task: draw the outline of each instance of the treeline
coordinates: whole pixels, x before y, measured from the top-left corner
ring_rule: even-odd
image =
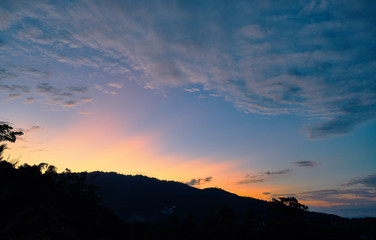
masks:
[[[59,175],[54,167],[44,163],[32,166],[25,164],[18,167],[9,162],[1,160],[0,163],[0,239],[113,239],[123,235],[124,227],[124,223],[117,218],[112,211],[99,205],[99,199],[95,193],[94,186],[86,184],[86,178],[85,173],[71,173],[68,169]]]
[[[123,222],[110,210],[100,205],[100,200],[95,193],[95,186],[86,183],[86,173],[73,173],[68,170],[58,174],[53,166],[44,163],[37,165],[29,165],[25,164],[18,167],[9,162],[0,159],[0,239],[273,239],[366,239],[375,239],[375,219],[352,220],[333,216],[325,216],[306,211],[296,206],[292,207],[281,203],[287,199],[277,200],[268,203],[269,208],[265,216],[260,216],[251,209],[246,210],[242,215],[235,214],[231,209],[225,206],[218,206],[210,218],[203,220],[195,220],[195,212],[183,217],[178,217],[173,214],[167,214],[165,220],[154,222]],[[290,199],[290,204],[296,201]]]
[[[111,210],[101,205],[101,201],[96,192],[96,187],[87,181],[87,173],[73,173],[68,169],[61,173],[57,173],[56,168],[45,163],[34,165],[25,164],[18,166],[14,163],[3,160],[1,155],[6,146],[0,144],[0,239],[133,239],[240,239],[376,239],[376,218],[348,219],[332,215],[310,212],[307,207],[301,204],[294,198],[280,198],[260,205],[261,201],[252,200],[253,208],[249,208],[240,213],[224,205],[217,205],[208,218],[197,217],[203,209],[198,209],[184,216],[175,214],[171,211],[164,211],[165,218],[159,221],[139,222],[124,222]],[[141,195],[131,196],[130,188],[121,195],[127,194],[136,201],[131,204],[124,204],[124,209],[132,209],[138,204],[139,209],[157,200],[159,194],[153,194],[154,198],[143,199],[139,196],[147,196],[149,182],[148,178],[143,177],[144,186],[138,185],[137,190]],[[228,203],[239,203],[239,196],[215,189],[204,191],[207,199],[212,199],[226,197]],[[9,125],[0,124],[0,142],[5,141],[13,142],[23,133],[14,131]],[[192,198],[191,191],[169,182],[168,186],[175,187],[184,198]],[[159,184],[159,180],[153,179],[153,189]],[[204,206],[211,206],[216,201],[212,200]]]

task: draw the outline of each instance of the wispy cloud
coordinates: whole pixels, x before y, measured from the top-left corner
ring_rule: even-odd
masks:
[[[197,186],[202,185],[204,184],[212,181],[213,177],[208,177],[204,178],[200,178],[196,179],[197,178],[192,179],[188,182],[184,183],[191,186]]]
[[[358,217],[362,216],[373,215],[375,205],[376,193],[376,174],[370,174],[370,175],[354,178],[343,184],[331,188],[306,191],[297,193],[281,194],[270,194],[270,197],[287,196],[294,196],[312,206],[319,211],[331,212],[344,215],[345,216]]]
[[[75,86],[67,88],[72,92],[75,93],[84,93],[88,92],[88,87],[73,87]]]
[[[32,97],[28,97],[26,98],[24,103],[29,104],[34,102],[35,100],[36,99]]]
[[[119,89],[120,89],[124,86],[122,84],[118,83],[109,83],[108,86],[113,87]]]
[[[22,132],[27,133],[28,133],[41,130],[42,128],[39,126],[33,125],[35,126],[28,127],[30,128],[22,129],[21,130]]]
[[[348,184],[345,185],[349,186],[360,185],[365,187],[374,188],[376,191],[376,173],[374,174],[373,174],[361,177],[355,178],[351,180],[350,180]]]
[[[39,83],[36,88],[37,92],[41,94],[56,95],[60,95],[61,91],[62,90],[57,88],[53,86],[52,86],[48,83]]]
[[[316,161],[297,161],[295,162],[291,162],[295,165],[299,167],[313,167],[318,165]]]
[[[22,95],[18,93],[11,93],[13,94],[8,94],[8,96],[7,100],[10,100],[8,101],[16,99],[21,97]]]
[[[264,178],[255,178],[253,179],[252,178],[243,180],[237,182],[238,185],[247,184],[259,183],[264,181]]]
[[[197,88],[185,88],[184,90],[188,92],[195,93],[193,92],[198,92],[201,90]]]
[[[71,101],[67,101],[63,103],[62,102],[62,106],[67,107],[73,107],[77,105],[79,103],[77,101],[69,100]]]
[[[286,174],[291,171],[289,170],[291,169],[283,169],[285,170],[275,171],[273,172],[269,171],[265,172],[265,175],[281,175]]]
[[[96,84],[95,83],[95,88],[99,91],[100,91],[106,94],[113,95],[117,95],[117,92],[105,89],[103,86]]]
[[[376,44],[373,40],[376,32],[376,18],[372,10],[376,7],[374,2],[350,0],[338,1],[303,1],[288,5],[283,2],[241,1],[230,1],[220,5],[209,1],[195,6],[193,2],[177,1],[175,5],[164,2],[152,3],[140,0],[136,3],[125,1],[107,1],[64,3],[57,5],[42,3],[2,4],[0,30],[6,38],[1,51],[11,56],[42,56],[51,62],[73,67],[86,67],[135,81],[146,88],[161,89],[168,87],[178,87],[191,91],[200,85],[203,94],[222,97],[241,110],[248,113],[273,115],[282,114],[297,114],[315,120],[303,128],[309,139],[318,139],[346,134],[354,130],[361,124],[376,119],[376,88],[375,77]],[[55,91],[54,86],[41,85],[38,92]],[[0,78],[10,78],[9,73],[0,71]],[[219,16],[232,14],[225,22]],[[108,95],[117,93],[103,89]],[[120,85],[107,85],[115,88]]]
[[[79,111],[80,114],[85,115],[93,115],[93,113],[92,112],[84,111]]]
[[[268,171],[262,172],[258,174],[254,175],[247,174],[245,177],[245,179],[237,182],[236,184],[240,185],[243,184],[247,184],[260,183],[265,181],[271,178],[280,176],[288,174],[290,171],[290,169],[282,169],[284,170],[274,171]]]
[[[48,104],[52,104],[54,105],[59,104],[64,107],[74,107],[81,103],[85,103],[93,101],[91,97],[79,97],[82,93],[86,93],[88,91],[88,87],[75,87],[59,88],[53,86],[49,83],[39,83],[36,87],[36,91],[41,95],[43,95],[47,96]]]

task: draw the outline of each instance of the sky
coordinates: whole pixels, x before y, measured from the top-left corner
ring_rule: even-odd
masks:
[[[237,194],[267,200],[280,196],[294,196],[313,210],[349,217],[376,216],[376,28],[375,1],[356,0],[310,1],[258,1],[112,0],[31,1],[23,0],[1,0],[0,8],[0,123],[8,123],[25,134],[9,145],[4,157],[22,163],[34,164],[45,162],[54,165],[61,171],[68,168],[74,171],[113,171],[123,174],[141,174],[162,179],[179,181],[199,188],[218,187]]]

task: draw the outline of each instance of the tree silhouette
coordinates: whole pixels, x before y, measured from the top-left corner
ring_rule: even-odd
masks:
[[[279,197],[279,200],[275,198],[272,199],[272,202],[278,204],[290,207],[296,209],[306,211],[308,210],[308,206],[301,204],[298,201],[295,197]]]
[[[16,136],[24,135],[23,134],[23,132],[19,131],[13,131],[13,128],[7,124],[0,124],[0,142],[8,141],[14,143],[16,140]],[[3,160],[2,154],[5,149],[7,149],[6,144],[1,144],[0,147],[0,161]]]
[[[10,126],[6,124],[0,124],[0,142],[6,141],[13,142],[13,144],[16,140],[16,136],[24,135],[23,134],[23,132],[19,131],[13,131],[13,127]]]

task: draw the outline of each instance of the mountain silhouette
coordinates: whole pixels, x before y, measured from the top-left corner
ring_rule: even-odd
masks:
[[[348,219],[333,215],[307,211],[298,204],[286,205],[284,201],[293,204],[298,202],[293,198],[287,198],[270,202],[247,197],[241,197],[218,188],[198,189],[179,182],[165,181],[140,175],[134,176],[100,172],[83,173],[73,173],[67,169],[62,173],[57,173],[56,168],[47,164],[31,165],[25,164],[18,167],[14,164],[0,159],[0,239],[172,239],[304,239],[375,239],[376,233],[376,218]]]
[[[33,165],[24,164],[20,165],[3,160],[2,154],[7,145],[0,143],[0,239],[104,239],[161,239],[165,240],[206,239],[317,239],[376,239],[376,218],[348,219],[333,215],[307,211],[308,207],[301,204],[293,197],[282,197],[269,202],[248,197],[241,197],[218,188],[198,189],[179,182],[165,181],[139,175],[123,175],[112,172],[73,173],[68,169],[58,174],[54,166],[44,163]],[[0,141],[14,142],[23,133],[14,131],[12,127],[6,124],[0,124]]]
[[[169,222],[173,226],[179,226],[184,229],[188,224],[190,236],[186,231],[185,239],[193,239],[198,236],[210,239],[245,239],[249,238],[264,239],[288,237],[290,239],[376,239],[376,231],[374,227],[376,223],[376,218],[350,219],[330,214],[306,211],[304,205],[298,204],[299,208],[295,208],[284,205],[279,201],[270,202],[249,197],[242,197],[218,188],[198,189],[179,182],[161,180],[140,175],[124,175],[113,172],[93,172],[88,174],[88,183],[98,186],[97,193],[101,200],[102,205],[113,210],[115,214],[128,223],[138,224],[143,223],[150,228],[161,223]],[[173,235],[177,240],[182,236]],[[281,198],[287,201],[292,198]]]
[[[218,206],[229,206],[235,213],[239,214],[248,209],[252,209],[259,214],[264,214],[267,209],[267,202],[247,197],[241,197],[218,188],[198,189],[179,182],[171,181],[164,181],[140,175],[133,176],[129,175],[123,175],[112,172],[107,173],[103,172],[94,172],[88,174],[88,182],[98,187],[97,193],[102,200],[103,205],[112,209],[124,220],[129,221],[154,221],[163,220],[165,215],[172,214],[179,217],[187,216],[193,213],[197,219],[206,219],[211,216]]]

